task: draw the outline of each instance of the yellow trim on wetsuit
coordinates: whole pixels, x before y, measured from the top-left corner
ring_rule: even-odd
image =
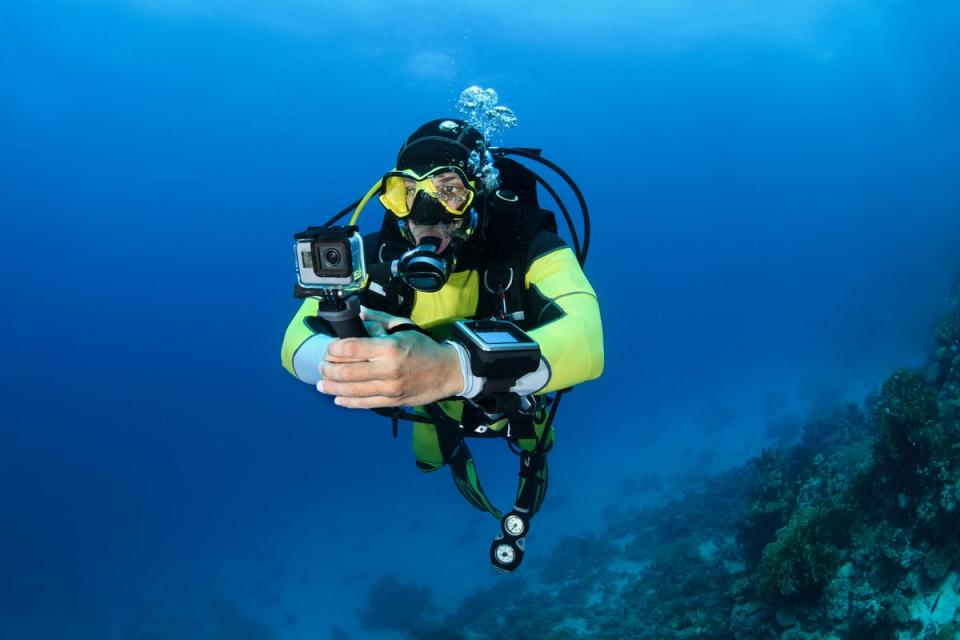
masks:
[[[311,297],[305,299],[286,329],[281,349],[281,364],[288,372],[297,377],[294,367],[293,358],[297,351],[304,342],[316,333],[306,324],[306,320],[317,315],[319,303],[317,298]]]
[[[532,327],[527,332],[540,346],[542,356],[550,365],[551,377],[547,385],[538,393],[547,393],[599,377],[604,368],[603,336],[598,301],[593,289],[582,270],[572,250],[564,246],[535,259],[528,268],[525,278],[525,288],[534,288],[563,312],[563,316],[541,326]],[[533,325],[537,325],[537,318],[527,318]]]
[[[428,329],[439,324],[472,317],[476,312],[479,293],[479,274],[472,270],[452,273],[446,283],[439,291],[431,292],[415,291],[414,303],[410,319],[419,326]]]

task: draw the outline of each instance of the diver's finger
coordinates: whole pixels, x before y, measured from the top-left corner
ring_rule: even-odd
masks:
[[[402,403],[396,398],[377,396],[361,398],[354,398],[338,396],[333,400],[337,405],[348,408],[365,409],[384,408],[402,406]]]
[[[411,319],[397,316],[381,311],[361,306],[361,311],[360,315],[363,320],[370,322],[374,322],[386,329],[390,329],[401,324],[411,324]]]
[[[376,337],[374,338],[345,338],[332,341],[327,347],[327,355],[336,358],[343,358],[357,360],[370,360],[376,358],[382,358],[398,348],[392,337]]]
[[[350,363],[367,362],[367,360],[362,358],[355,358],[341,357],[333,355],[328,353],[325,357],[325,362],[338,363]]]
[[[389,381],[383,381],[379,380],[359,382],[340,382],[328,379],[324,379],[317,384],[317,389],[322,393],[344,398],[357,399],[377,397],[389,397],[396,404],[402,394],[400,386]]]
[[[360,318],[368,324],[374,323],[385,329],[391,328],[392,324],[397,323],[400,319],[388,313],[373,309],[371,309],[361,306]]]
[[[361,305],[360,314],[361,319],[372,322],[380,322],[382,318],[389,315],[383,312]]]
[[[323,379],[338,382],[365,382],[372,381],[395,382],[400,376],[399,367],[394,363],[386,361],[365,361],[342,363],[328,362],[320,363],[320,373]]]
[[[387,335],[386,330],[382,324],[375,322],[365,321],[365,326],[370,337],[382,337]]]

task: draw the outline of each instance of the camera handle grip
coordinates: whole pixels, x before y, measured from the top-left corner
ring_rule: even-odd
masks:
[[[331,324],[338,338],[357,337],[370,337],[360,316],[360,301],[358,296],[351,295],[345,298],[338,300],[333,304],[327,304],[321,302],[317,315]]]

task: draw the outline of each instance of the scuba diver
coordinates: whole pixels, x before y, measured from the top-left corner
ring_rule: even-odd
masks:
[[[353,262],[363,268],[364,278],[349,312],[362,318],[363,329],[344,331],[336,316],[322,312],[332,298],[299,288],[303,303],[286,330],[281,353],[283,366],[299,380],[309,383],[344,407],[373,409],[392,418],[395,437],[398,419],[412,420],[413,451],[417,468],[428,473],[449,465],[457,488],[473,506],[494,516],[502,526],[490,552],[494,568],[512,572],[522,560],[531,517],[543,506],[549,472],[546,457],[554,442],[552,423],[563,391],[600,375],[603,368],[602,328],[597,298],[581,267],[589,243],[589,221],[582,195],[568,175],[533,149],[491,147],[479,130],[461,119],[438,119],[420,126],[401,146],[395,164],[362,199],[341,212],[331,223],[357,207],[351,224],[375,194],[385,209],[380,232],[364,235]],[[520,458],[520,478],[514,508],[505,514],[496,508],[483,491],[467,441],[471,437],[502,438]],[[546,165],[568,181],[584,211],[585,238],[581,246],[567,211],[555,190],[530,168],[507,155],[520,156]],[[350,246],[325,243],[313,236],[301,267],[306,273],[310,251],[314,261],[334,268]],[[572,250],[558,235],[553,213],[538,206],[538,183],[553,196],[574,233]]]

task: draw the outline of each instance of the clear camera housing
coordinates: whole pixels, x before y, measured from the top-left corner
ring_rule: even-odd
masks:
[[[333,227],[310,227],[294,236],[295,242],[294,251],[299,286],[308,290],[339,290],[345,292],[361,291],[365,283],[366,275],[362,238],[356,226],[335,226]]]

